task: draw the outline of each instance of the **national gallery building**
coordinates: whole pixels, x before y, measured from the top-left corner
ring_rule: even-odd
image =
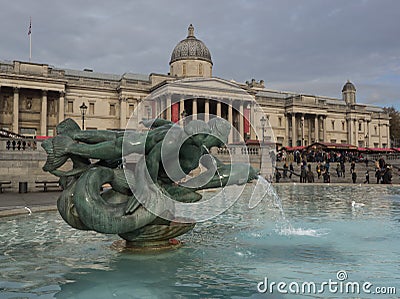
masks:
[[[61,69],[45,64],[17,61],[10,62],[0,61],[0,129],[28,136],[54,136],[56,124],[66,118],[72,118],[82,125],[81,107],[85,107],[85,129],[107,129],[111,130],[124,129],[132,115],[137,120],[160,117],[176,122],[184,117],[207,120],[215,115],[228,120],[236,130],[231,132],[228,142],[232,143],[243,140],[264,138],[265,142],[273,142],[279,146],[306,146],[315,142],[345,143],[361,147],[390,147],[389,115],[379,107],[357,103],[355,86],[349,81],[342,87],[342,98],[332,98],[295,93],[270,90],[264,86],[264,82],[253,80],[243,83],[212,77],[213,65],[210,52],[203,42],[195,37],[194,28],[190,24],[187,37],[178,43],[171,53],[169,74],[138,74],[126,73],[122,75],[98,73],[89,69],[81,70]],[[266,126],[271,126],[274,136],[262,133]]]

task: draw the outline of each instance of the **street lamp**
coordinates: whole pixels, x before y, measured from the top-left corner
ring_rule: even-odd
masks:
[[[85,129],[84,122],[86,112],[88,108],[83,101],[83,104],[79,107],[81,111],[82,119],[82,130],[84,130]]]
[[[264,143],[265,139],[265,135],[264,130],[265,132],[265,127],[267,119],[264,116],[264,114],[260,120],[262,128],[262,143]]]

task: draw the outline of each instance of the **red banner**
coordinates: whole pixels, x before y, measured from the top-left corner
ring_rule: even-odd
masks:
[[[171,121],[175,123],[177,123],[179,120],[179,103],[174,103],[173,105],[172,103],[171,116]]]
[[[245,134],[250,133],[250,109],[246,108],[244,110],[244,132]]]

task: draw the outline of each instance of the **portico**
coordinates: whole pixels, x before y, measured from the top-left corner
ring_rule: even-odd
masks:
[[[253,97],[244,90],[233,83],[217,78],[188,78],[167,83],[152,91],[149,98],[155,108],[155,113],[152,117],[159,117],[164,118],[173,122],[179,122],[185,117],[189,120],[199,119],[207,122],[214,117],[220,117],[225,119],[231,124],[234,129],[229,136],[228,143],[237,142],[249,139],[256,139],[256,132],[262,128],[252,127],[251,124],[257,123],[257,119],[255,111],[255,101]],[[259,137],[262,132],[258,132]]]

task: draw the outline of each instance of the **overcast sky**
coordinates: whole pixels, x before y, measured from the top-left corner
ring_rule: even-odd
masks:
[[[264,80],[267,88],[340,98],[343,85],[349,79],[357,87],[357,102],[400,108],[400,1],[396,0],[253,0],[219,0],[194,1],[160,0],[86,1],[82,0],[56,1],[52,0],[18,1],[0,0],[0,60],[29,60],[29,40],[28,36],[29,18],[32,17],[32,61],[62,68],[79,69],[90,68],[98,72],[121,74],[128,72],[146,74],[168,72],[170,56],[175,45],[187,36],[187,27],[191,22],[195,28],[195,36],[203,41],[210,50],[214,64],[213,75],[222,78],[242,82],[253,79]]]

